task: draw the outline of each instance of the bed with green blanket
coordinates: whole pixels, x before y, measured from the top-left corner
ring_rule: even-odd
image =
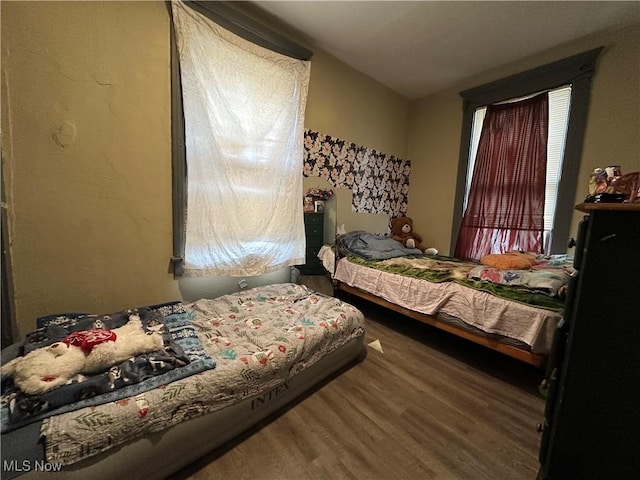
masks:
[[[403,252],[399,243],[383,235],[357,231],[338,236],[336,243],[337,260],[333,277],[338,289],[374,302],[536,366],[542,365],[550,351],[554,333],[564,307],[564,297],[572,271],[572,259],[565,256],[537,256],[535,265],[526,270],[502,270],[481,264],[438,255],[428,255],[413,251]]]

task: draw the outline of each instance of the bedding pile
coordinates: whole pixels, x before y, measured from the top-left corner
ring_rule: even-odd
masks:
[[[566,294],[567,285],[574,270],[572,257],[565,255],[557,255],[547,256],[537,255],[533,264],[529,269],[501,269],[484,265],[475,266],[468,273],[469,279],[516,287],[521,290],[544,294],[548,296],[563,299]]]
[[[55,315],[38,319],[39,328],[27,334],[15,361],[29,360],[38,353],[45,353],[50,346],[63,345],[62,341],[67,338],[77,338],[81,334],[92,332],[95,339],[96,333],[118,331],[139,321],[141,335],[158,335],[161,339],[159,349],[139,354],[94,374],[77,374],[57,388],[41,388],[41,393],[27,394],[20,387],[20,383],[7,373],[10,369],[3,365],[2,395],[0,404],[1,424],[3,432],[12,430],[26,424],[49,416],[126,398],[207,369],[215,368],[215,362],[205,353],[193,327],[189,325],[188,313],[180,302],[137,308],[105,315],[69,314]],[[51,379],[57,373],[56,358],[52,357],[46,373]]]
[[[532,306],[560,312],[564,307],[564,301],[557,296],[552,296],[550,292],[558,290],[565,285],[564,280],[557,280],[558,276],[569,278],[569,274],[560,274],[554,271],[547,271],[543,270],[528,272],[524,271],[516,273],[509,271],[496,272],[490,267],[479,266],[451,258],[438,256],[429,258],[411,257],[403,257],[382,261],[369,260],[356,257],[349,257],[348,261],[354,264],[394,274],[401,275],[434,283],[442,283],[451,282],[480,291],[488,293],[500,298]]]
[[[46,461],[70,465],[146,434],[158,432],[189,419],[213,412],[281,385],[325,356],[364,334],[364,317],[356,308],[337,299],[316,293],[301,285],[279,284],[252,289],[210,300],[202,300],[181,306],[184,310],[173,327],[180,331],[187,327],[193,331],[185,334],[201,344],[203,357],[208,357],[213,367],[128,397],[44,418],[40,432],[45,439]]]
[[[422,254],[421,250],[414,248],[406,248],[400,242],[385,235],[368,233],[363,231],[356,231],[337,236],[336,247],[340,257],[352,255],[358,256],[365,259],[382,260],[397,257],[404,255],[418,254]]]
[[[454,282],[467,287],[486,292],[501,298],[554,311],[561,311],[564,307],[563,297],[570,277],[573,271],[572,258],[565,255],[557,255],[546,257],[541,255],[535,256],[532,267],[526,270],[505,270],[441,255],[409,254],[385,247],[378,249],[379,241],[371,241],[370,238],[379,236],[357,231],[346,234],[338,238],[338,250],[341,257],[347,257],[351,263],[391,273],[408,276],[436,283],[445,282]]]

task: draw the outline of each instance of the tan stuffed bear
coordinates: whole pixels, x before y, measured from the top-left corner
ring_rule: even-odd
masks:
[[[133,313],[126,324],[113,330],[89,330],[72,333],[60,342],[34,350],[23,357],[19,357],[2,366],[2,377],[12,376],[17,387],[27,394],[40,394],[66,383],[78,374],[87,374],[101,372],[134,356],[144,353],[160,350],[163,345],[162,335],[158,333],[145,333],[139,315]]]
[[[402,216],[391,219],[391,238],[400,242],[404,246],[408,248],[416,248],[425,253],[426,248],[421,244],[422,240],[421,236],[413,232],[413,220],[409,217]]]

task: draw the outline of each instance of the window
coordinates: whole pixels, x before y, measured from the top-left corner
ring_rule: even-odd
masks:
[[[239,21],[238,12],[225,2],[172,2],[172,23],[175,35],[173,86],[174,90],[174,112],[181,112],[183,116],[174,115],[174,273],[194,276],[248,276],[271,272],[290,265],[304,263],[305,252],[303,216],[300,206],[302,195],[302,161],[305,105],[311,65],[308,61],[284,55],[245,39],[221,26]],[[251,34],[255,36],[256,28],[252,25]],[[224,18],[218,23],[221,10]]]
[[[547,163],[545,189],[544,220],[544,236],[543,243],[546,254],[550,253],[550,249],[557,198],[557,193],[559,189],[562,170],[562,166],[569,114],[569,108],[571,96],[571,86],[564,86],[548,92],[549,108],[548,138],[547,145]],[[483,106],[475,109],[473,117],[469,159],[466,176],[466,184],[464,202],[464,211],[466,209],[481,131],[487,108]],[[523,100],[523,97],[506,101],[510,103]]]
[[[472,140],[476,110],[480,107],[530,95],[539,92],[556,90],[564,86],[571,86],[571,92],[568,107],[568,117],[565,142],[558,138],[557,142],[564,145],[564,153],[561,157],[560,172],[555,203],[556,207],[554,212],[547,212],[552,225],[550,230],[553,234],[549,243],[548,253],[566,253],[575,196],[584,134],[588,112],[591,80],[595,72],[597,58],[603,47],[601,47],[488,84],[461,92],[463,100],[463,119],[454,215],[453,219],[450,252],[454,251],[463,216],[467,186],[467,177],[469,158],[471,158]]]

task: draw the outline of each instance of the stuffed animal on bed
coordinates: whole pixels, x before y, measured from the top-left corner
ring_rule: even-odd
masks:
[[[416,248],[425,253],[426,248],[421,244],[422,240],[421,236],[413,232],[413,220],[409,217],[402,216],[400,217],[396,217],[391,220],[391,238],[400,242],[404,246],[408,248]]]
[[[41,394],[54,388],[65,384],[79,374],[98,373],[139,354],[160,350],[164,344],[161,333],[144,332],[139,315],[133,313],[126,324],[112,330],[96,329],[74,332],[68,335],[64,339],[49,346],[36,349],[24,356],[15,359],[2,366],[2,377],[12,376],[16,386],[28,394]]]

